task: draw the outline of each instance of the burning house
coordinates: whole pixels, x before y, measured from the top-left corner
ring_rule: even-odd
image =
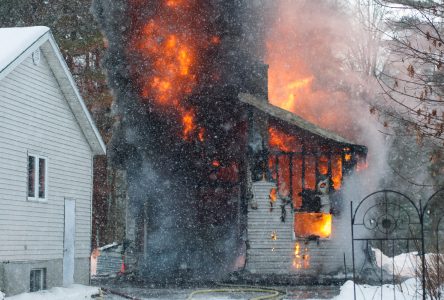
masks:
[[[344,209],[340,192],[343,179],[365,160],[366,148],[307,122],[293,114],[268,103],[267,66],[244,48],[245,33],[242,25],[244,4],[237,1],[208,1],[204,4],[186,0],[168,0],[156,1],[132,0],[109,3],[95,2],[96,13],[107,36],[109,47],[107,65],[111,84],[115,91],[115,112],[117,120],[109,149],[114,190],[110,198],[110,226],[115,228],[115,239],[125,240],[127,265],[138,273],[139,277],[154,280],[167,280],[178,277],[215,278],[241,267],[252,274],[329,274],[340,271],[343,266],[342,251],[333,247],[330,242],[335,235],[336,217]],[[341,261],[327,253],[341,253]]]
[[[246,107],[252,117],[249,126],[249,145],[253,145],[255,140],[260,140],[263,147],[258,151],[253,151],[252,160],[250,166],[252,181],[250,186],[252,194],[248,204],[247,221],[247,246],[246,271],[256,274],[278,274],[303,276],[320,278],[345,273],[347,267],[352,263],[345,261],[346,246],[335,240],[340,235],[350,233],[349,224],[340,219],[341,214],[347,214],[347,205],[343,202],[341,191],[344,178],[352,175],[354,170],[365,165],[367,151],[366,147],[355,144],[333,133],[318,127],[287,111],[272,105],[264,98],[247,94],[240,94],[239,99]]]

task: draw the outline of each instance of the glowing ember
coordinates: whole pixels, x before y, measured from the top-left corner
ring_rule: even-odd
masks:
[[[333,186],[335,190],[339,190],[341,188],[342,184],[342,159],[341,155],[336,155],[332,157],[331,167],[332,169],[332,176]]]
[[[194,123],[194,114],[191,112],[185,112],[182,117],[183,129],[183,136],[185,140],[190,139],[191,137],[191,135],[194,131],[196,127],[196,126]]]
[[[309,237],[316,236],[320,238],[327,238],[331,235],[332,221],[332,215],[324,213],[302,213],[295,213],[295,218],[294,227],[295,233],[297,237]]]
[[[319,158],[318,165],[318,170],[321,175],[327,175],[328,171],[328,157],[324,155],[323,155]]]
[[[274,241],[278,240],[277,239],[277,232],[275,231],[274,230],[271,234],[271,239]]]
[[[350,153],[345,153],[344,158],[346,162],[347,160],[347,162],[351,160],[352,156]]]
[[[220,166],[220,162],[216,160],[215,159],[212,163],[212,166],[215,167],[219,167]]]
[[[269,133],[269,143],[270,147],[279,150],[286,152],[293,152],[298,151],[298,145],[296,137],[285,133],[275,128],[271,127],[270,127],[268,131]]]
[[[205,130],[204,128],[200,128],[198,135],[198,139],[201,143],[202,142],[205,140]]]
[[[293,265],[296,269],[300,269],[302,266],[302,257],[300,253],[300,244],[298,241],[295,245],[294,254]]]
[[[305,159],[305,170],[304,187],[307,189],[314,190],[316,187],[316,157],[312,156],[306,156]]]
[[[293,262],[292,264],[294,268],[299,269],[303,268],[305,269],[309,268],[310,264],[310,256],[308,253],[308,249],[309,248],[305,247],[302,255],[301,247],[299,242],[295,242],[294,253]]]
[[[270,191],[269,196],[270,202],[274,203],[277,199],[277,189],[275,188],[271,188]]]

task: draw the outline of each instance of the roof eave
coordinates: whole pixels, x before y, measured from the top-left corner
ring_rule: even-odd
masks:
[[[269,115],[299,128],[310,133],[346,146],[350,146],[360,150],[366,153],[367,149],[365,146],[357,144],[346,139],[342,137],[335,133],[328,131],[313,124],[305,120],[291,112],[285,110],[271,104],[266,100],[254,95],[244,93],[240,93],[238,97],[241,102],[252,106]]]
[[[48,41],[50,43],[43,43],[41,46],[44,54],[56,78],[63,93],[81,128],[86,137],[94,155],[106,155],[106,146],[83,100],[74,80],[54,38],[50,32],[47,33],[49,34]]]

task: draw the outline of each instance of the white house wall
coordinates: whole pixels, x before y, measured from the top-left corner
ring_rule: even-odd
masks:
[[[76,229],[75,258],[89,258],[90,249],[92,166],[92,157],[91,150],[61,92],[57,82],[43,54],[39,64],[34,66],[31,56],[0,81],[0,235],[0,261],[44,260],[63,259],[64,198],[72,198],[76,200]],[[27,201],[27,152],[47,157],[47,202],[43,203]]]

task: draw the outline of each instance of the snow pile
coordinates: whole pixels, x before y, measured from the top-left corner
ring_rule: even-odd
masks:
[[[356,285],[356,300],[377,299],[392,299],[414,300],[418,300],[418,292],[420,289],[420,284],[415,278],[411,278],[402,283],[398,285],[386,285],[380,286],[360,285]],[[340,294],[331,300],[354,300],[354,292],[353,281],[347,281],[341,288]],[[382,298],[381,297],[381,291],[382,293]]]
[[[407,277],[411,278],[416,276],[418,268],[421,266],[421,259],[418,255],[418,252],[403,253],[392,258],[385,255],[378,249],[372,248],[378,267],[382,267],[386,272],[390,274],[394,274],[398,276]],[[429,254],[426,254],[426,261],[430,259]]]
[[[419,272],[418,272],[422,267],[422,263],[421,258],[418,254],[418,252],[403,253],[392,258],[385,255],[378,249],[372,247],[375,257],[377,266],[382,268],[389,274],[394,274],[401,277],[410,278],[417,276]],[[443,258],[443,254],[439,254],[439,255],[431,253],[425,253],[425,261],[428,266],[433,265],[437,260],[439,256],[441,261]]]
[[[0,291],[0,300],[3,300],[5,296],[5,294],[4,293]]]
[[[56,287],[46,290],[30,293],[25,293],[10,297],[5,298],[5,300],[73,300],[92,299],[92,296],[98,295],[100,292],[100,288],[81,285],[77,284],[74,284],[67,288]],[[0,295],[0,300],[2,299]]]

